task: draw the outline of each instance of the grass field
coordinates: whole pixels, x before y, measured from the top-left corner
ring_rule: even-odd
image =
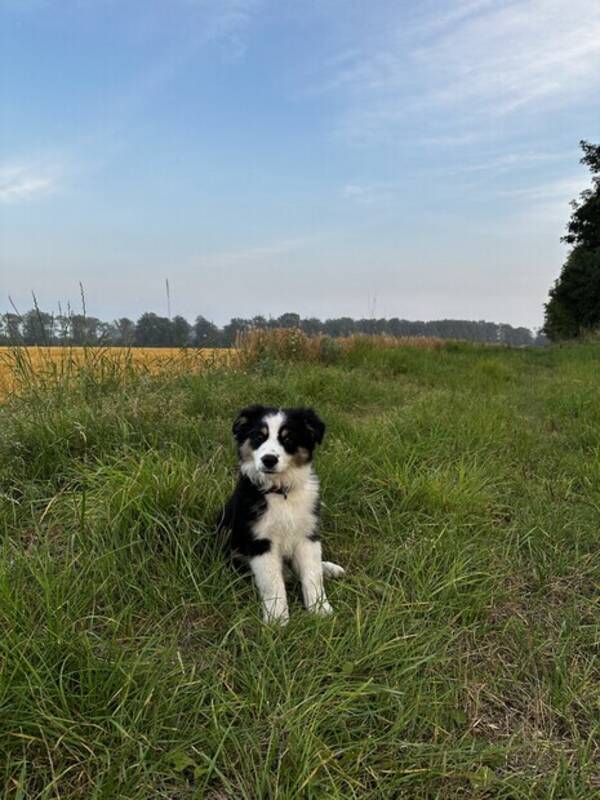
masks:
[[[0,783],[3,798],[187,799],[400,798],[590,798],[600,796],[600,535],[600,347],[589,345],[542,350],[511,350],[451,344],[434,350],[361,344],[307,363],[270,354],[240,368],[213,366],[195,374],[133,374],[124,382],[112,370],[55,380],[50,389],[28,388],[0,408]],[[211,525],[233,482],[232,416],[245,403],[314,404],[329,426],[317,463],[323,486],[324,554],[347,568],[346,578],[327,587],[336,617],[317,620],[305,613],[295,591],[287,629],[265,628],[252,584],[231,572],[215,547]]]

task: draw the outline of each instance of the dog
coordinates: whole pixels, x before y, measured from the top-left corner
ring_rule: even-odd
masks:
[[[324,577],[341,577],[345,570],[337,564],[322,561],[319,528],[320,497],[318,479],[312,465],[314,449],[323,441],[326,426],[312,408],[279,408],[261,405],[251,405],[241,410],[234,421],[232,431],[237,444],[239,463],[239,473],[235,490],[223,510],[218,527],[226,536],[228,548],[234,560],[241,560],[249,566],[262,602],[264,622],[287,624],[289,614],[284,575],[290,566],[300,580],[304,603],[308,611],[324,616],[333,612],[324,590]]]

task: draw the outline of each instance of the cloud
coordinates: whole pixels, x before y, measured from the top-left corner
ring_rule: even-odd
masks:
[[[226,43],[230,57],[238,58],[244,55],[246,48],[245,35],[250,24],[255,17],[263,0],[179,0],[181,6],[185,7],[190,11],[189,21],[196,42],[200,44],[220,40]]]
[[[577,95],[600,83],[600,5],[584,0],[522,0],[499,7],[495,6],[473,18],[468,18],[458,29],[450,31],[431,45],[418,48],[414,54],[416,60],[429,74],[433,83],[432,98],[444,103],[476,102],[480,112],[496,115],[510,113],[527,105],[556,97]]]
[[[285,239],[262,245],[244,247],[234,250],[218,252],[201,256],[194,261],[200,266],[213,266],[223,267],[247,264],[256,264],[276,257],[288,255],[299,249],[310,241],[309,236]]]
[[[589,188],[589,181],[580,175],[549,181],[538,185],[517,189],[506,190],[501,192],[502,195],[513,197],[517,199],[532,200],[563,199],[567,202],[577,197],[584,189]]]
[[[521,152],[509,152],[495,156],[491,156],[484,161],[480,161],[473,163],[462,163],[448,169],[449,174],[470,173],[491,173],[498,175],[515,170],[521,172],[557,162],[568,160],[572,161],[572,155],[568,152],[547,152],[523,151]]]
[[[411,16],[402,5],[390,7],[386,30],[364,38],[358,33],[354,47],[345,47],[340,60],[330,60],[331,65],[321,84],[322,91],[341,93],[346,97],[346,112],[338,129],[346,136],[358,140],[390,136],[412,122],[428,119],[430,112],[445,113],[444,122],[457,120],[452,134],[459,142],[463,131],[484,122],[519,113],[536,112],[577,100],[600,89],[600,4],[589,0],[510,0],[502,3],[471,0],[463,3],[447,4],[447,12],[427,4],[428,11]],[[436,129],[427,132],[435,139]]]
[[[0,202],[8,204],[23,202],[56,190],[57,186],[58,174],[55,167],[46,167],[33,164],[15,163],[5,163],[0,165]]]
[[[341,190],[342,197],[352,200],[362,205],[373,205],[391,200],[397,190],[397,186],[393,184],[385,182],[373,182],[371,183],[348,183],[343,186]]]
[[[523,217],[546,223],[557,224],[565,224],[571,213],[570,203],[579,198],[580,193],[589,187],[589,178],[579,174],[543,182],[535,185],[507,190],[498,191],[499,196],[509,199],[512,207],[517,209],[517,214]]]

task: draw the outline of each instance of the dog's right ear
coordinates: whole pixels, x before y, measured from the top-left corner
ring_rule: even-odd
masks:
[[[246,438],[248,433],[258,419],[264,416],[266,410],[264,406],[256,404],[244,408],[239,412],[233,424],[232,431],[235,438],[241,443]]]

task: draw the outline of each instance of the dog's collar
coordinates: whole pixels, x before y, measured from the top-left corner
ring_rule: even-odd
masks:
[[[263,491],[263,494],[267,494],[272,493],[282,495],[286,501],[290,490],[290,486],[282,486],[280,487],[272,487],[268,489]]]

